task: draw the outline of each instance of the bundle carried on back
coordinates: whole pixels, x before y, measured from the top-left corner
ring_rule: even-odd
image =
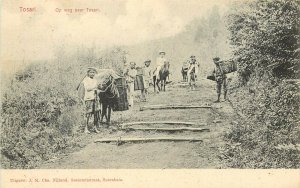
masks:
[[[225,75],[226,74],[227,74],[237,71],[237,63],[233,61],[229,61],[230,60],[226,61],[220,61],[220,65]],[[214,81],[215,81],[215,79],[214,70],[211,70],[207,76],[207,79]]]
[[[221,61],[220,63],[220,67],[221,66],[224,73],[226,74],[231,73],[237,71],[237,63],[234,61]]]

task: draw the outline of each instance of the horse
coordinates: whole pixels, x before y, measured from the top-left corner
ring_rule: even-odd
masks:
[[[112,109],[116,104],[119,97],[119,93],[115,83],[114,77],[110,76],[101,84],[99,84],[98,89],[100,89],[99,96],[100,103],[102,107],[101,112],[101,116],[100,123],[103,123],[103,119],[105,116],[107,126],[111,125],[110,124],[111,113]]]
[[[184,62],[182,66],[181,73],[183,78],[183,82],[187,82],[188,80],[188,76],[187,78],[188,75],[187,74],[189,66],[187,63],[188,62]]]
[[[159,77],[161,78],[156,78],[156,74],[154,74],[153,78],[154,92],[156,92],[156,90],[155,86],[159,87],[158,88],[158,92],[162,90],[162,88],[164,92],[165,90],[166,80],[169,75],[169,71],[170,63],[168,62],[164,62],[164,64],[162,68],[161,68],[159,72]],[[159,82],[161,83],[161,87],[160,89]]]

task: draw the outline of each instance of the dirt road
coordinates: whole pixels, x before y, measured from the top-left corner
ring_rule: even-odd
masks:
[[[138,168],[157,168],[161,169],[168,168],[220,168],[224,167],[223,162],[218,158],[219,152],[219,148],[225,144],[223,140],[222,136],[229,127],[235,117],[235,113],[228,102],[223,102],[215,104],[213,102],[216,96],[214,88],[214,82],[202,79],[197,84],[196,91],[189,91],[187,87],[176,84],[166,86],[168,91],[157,94],[152,91],[147,102],[136,102],[133,108],[124,112],[114,112],[112,116],[112,124],[115,129],[104,129],[101,133],[86,135],[87,142],[86,146],[68,154],[60,157],[56,160],[52,160],[42,164],[39,168],[79,169],[118,168],[125,168],[129,169]],[[117,130],[117,125],[124,122],[143,121],[155,121],[183,121],[204,123],[208,124],[202,128],[209,128],[211,132],[191,132],[187,131],[177,132],[135,131],[127,131]],[[126,137],[156,137],[158,136],[174,136],[183,137],[181,136],[201,138],[204,142],[166,142],[126,143],[118,146],[114,143],[94,143],[94,140],[107,137],[111,138]],[[140,111],[139,108],[144,105],[167,104],[180,105],[185,104],[200,105],[205,103],[212,104],[212,109],[203,108],[191,109],[151,110]],[[154,125],[158,127],[171,127],[168,125]],[[215,120],[220,120],[217,124]]]

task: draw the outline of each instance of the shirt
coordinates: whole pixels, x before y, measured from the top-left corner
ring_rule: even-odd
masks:
[[[128,72],[127,80],[129,83],[134,81],[135,78],[137,74],[137,70],[135,69],[129,69]]]
[[[165,61],[166,61],[166,58],[164,58],[158,57],[156,61],[156,65],[162,67],[163,66]]]
[[[95,98],[94,90],[95,92],[97,85],[97,80],[95,79],[89,78],[91,77],[86,77],[82,82],[84,86],[85,91],[84,98],[85,101],[90,100],[94,100]]]
[[[145,67],[143,67],[144,71],[144,78],[147,80],[151,79],[151,74],[152,76],[151,72],[152,72],[150,67],[143,66]]]
[[[224,74],[224,72],[220,64],[218,67],[217,65],[214,71],[216,80],[219,81],[217,80],[221,80],[225,78],[226,78],[226,74]]]

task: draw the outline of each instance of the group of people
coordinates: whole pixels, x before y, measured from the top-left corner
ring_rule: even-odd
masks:
[[[153,83],[153,76],[160,77],[159,72],[163,65],[166,60],[165,56],[165,52],[161,51],[156,61],[156,68],[153,72],[150,67],[151,63],[151,60],[146,60],[143,67],[136,67],[136,62],[129,62],[129,67],[125,61],[124,66],[123,75],[126,79],[127,87],[128,105],[132,107],[133,105],[135,94],[135,83],[138,74],[142,79],[143,87],[141,90],[141,101],[146,101],[146,97],[149,93],[148,90],[151,83]],[[79,91],[80,97],[85,105],[86,109],[87,124],[88,124],[89,118],[94,115],[99,116],[100,110],[100,104],[97,98],[97,87],[98,87],[96,79],[94,79],[95,74],[97,74],[97,69],[91,67],[87,69],[87,74],[81,83]],[[223,70],[220,64],[220,57],[216,57],[212,59],[215,64],[215,68],[213,72],[217,87],[217,100],[214,102],[220,102],[221,90],[223,86],[224,92],[224,98],[226,101],[227,93],[227,80],[226,75]],[[194,55],[192,55],[186,63],[187,71],[187,80],[189,84],[191,90],[195,90],[195,82],[197,79],[199,68],[199,64]],[[86,126],[86,131],[88,131]]]
[[[134,102],[135,92],[135,82],[138,78],[137,76],[142,79],[143,86],[141,90],[141,101],[144,102],[146,101],[146,97],[149,93],[148,90],[150,85],[153,84],[153,76],[155,76],[159,79],[160,75],[159,72],[163,66],[166,61],[167,61],[165,57],[166,53],[164,51],[160,51],[158,56],[156,60],[156,67],[154,71],[153,72],[150,66],[151,64],[151,60],[149,59],[144,62],[144,66],[140,67],[136,67],[136,63],[134,62],[130,62],[128,67],[127,62],[124,62],[124,66],[123,75],[126,79],[126,81],[128,85],[127,96],[128,94],[128,103],[130,107],[132,107]]]

